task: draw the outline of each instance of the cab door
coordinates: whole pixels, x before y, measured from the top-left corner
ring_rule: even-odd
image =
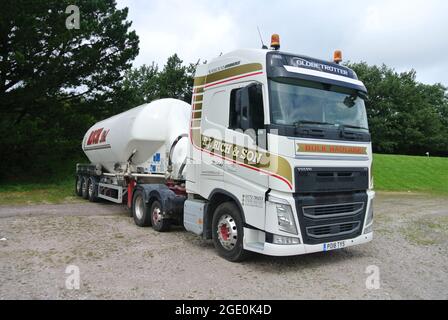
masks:
[[[246,82],[233,86],[230,90],[229,125],[225,133],[225,142],[232,145],[231,153],[230,157],[225,159],[224,164],[224,181],[227,188],[237,195],[241,202],[247,223],[260,229],[264,228],[264,220],[265,194],[268,189],[268,184],[269,180],[263,169],[263,162],[266,158],[265,133],[263,102],[263,85],[257,82]]]

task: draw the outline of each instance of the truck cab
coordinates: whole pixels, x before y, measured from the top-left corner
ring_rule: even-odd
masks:
[[[365,105],[367,90],[354,71],[335,62],[330,62],[276,50],[246,49],[231,52],[197,67],[194,82],[189,139],[189,149],[186,166],[186,187],[187,199],[184,206],[184,224],[186,229],[213,241],[219,253],[227,259],[233,261],[242,260],[249,251],[275,256],[297,255],[343,248],[372,241],[373,205],[372,150]]]

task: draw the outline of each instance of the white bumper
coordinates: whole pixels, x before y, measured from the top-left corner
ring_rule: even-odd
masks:
[[[303,244],[303,239],[301,235],[296,236],[282,232],[278,228],[278,223],[276,214],[271,213],[270,215],[266,215],[266,226],[265,231],[274,234],[289,237],[299,237],[302,244],[292,245],[282,245],[270,243],[265,241],[265,233],[264,231],[244,228],[245,237],[244,242],[244,249],[266,255],[275,256],[292,256],[327,251],[325,248],[323,243],[314,245]],[[362,244],[372,241],[373,237],[373,232],[364,234],[366,228],[364,221],[361,235],[355,238],[342,240],[344,243],[344,248]],[[368,199],[367,212],[372,204],[375,197],[375,192],[370,190],[367,191]],[[293,208],[294,212],[296,209],[293,199],[285,197]],[[298,229],[300,231],[299,222],[296,214],[295,216]],[[367,219],[367,213],[365,219]]]
[[[252,250],[266,255],[273,256],[293,256],[326,251],[323,244],[313,245],[303,245],[305,244],[297,245],[279,245],[268,243],[264,243],[264,247],[263,250]],[[344,240],[345,242],[345,248],[366,243],[372,241],[373,237],[373,231],[372,233],[366,234],[353,239]],[[251,250],[250,246],[247,250]]]

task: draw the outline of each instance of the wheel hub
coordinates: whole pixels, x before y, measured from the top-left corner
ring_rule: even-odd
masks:
[[[153,210],[152,214],[153,216],[153,223],[158,224],[161,222],[162,218],[162,216],[161,211],[159,207],[155,207]]]
[[[230,235],[230,231],[228,225],[224,224],[222,224],[220,228],[220,234],[222,238],[224,241],[228,241],[229,235]]]
[[[238,238],[237,227],[235,221],[232,216],[228,215],[223,215],[219,220],[216,232],[218,236],[219,241],[223,248],[230,251],[234,248],[237,242]]]

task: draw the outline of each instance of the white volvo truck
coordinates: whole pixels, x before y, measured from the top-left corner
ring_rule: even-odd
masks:
[[[238,50],[221,56],[206,64],[198,66],[195,74],[192,105],[173,99],[163,99],[141,106],[95,124],[85,135],[82,147],[91,164],[77,164],[76,177],[76,193],[92,201],[101,199],[127,204],[138,227],[152,226],[157,231],[167,231],[172,224],[179,225],[205,239],[212,239],[219,255],[231,261],[242,261],[250,251],[275,256],[290,256],[339,249],[372,241],[373,206],[372,150],[364,100],[368,91],[352,70],[340,65],[340,52],[335,52],[335,62],[329,62],[279,51],[277,42],[271,49]]]

